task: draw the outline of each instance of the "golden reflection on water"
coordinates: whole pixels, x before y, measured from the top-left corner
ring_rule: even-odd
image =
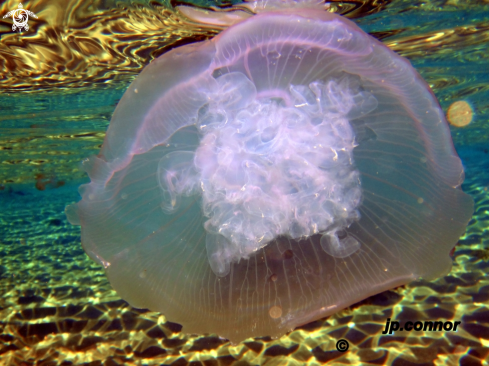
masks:
[[[428,32],[420,35],[412,36],[384,43],[390,48],[405,57],[412,58],[425,56],[429,54],[435,54],[440,56],[459,51],[465,48],[469,45],[474,46],[484,44],[489,41],[489,24],[481,24],[477,26],[463,26],[445,30]],[[489,55],[484,54],[484,58],[489,59]]]
[[[145,5],[125,5],[120,2],[108,5],[108,1],[57,0],[25,1],[25,7],[37,15],[38,19],[29,18],[30,30],[19,33],[11,31],[12,19],[2,19],[0,23],[1,40],[0,47],[0,86],[4,92],[13,91],[35,91],[60,88],[91,87],[96,83],[129,82],[150,61],[175,46],[209,38],[218,33],[218,27],[213,30],[188,21],[177,12],[155,2]],[[406,57],[422,57],[429,53],[445,54],[472,45],[489,42],[489,24],[478,26],[466,26],[414,35],[386,42],[389,47]],[[330,10],[355,19],[384,10],[389,1],[370,0],[366,1],[333,1],[330,5]],[[394,35],[403,30],[402,23],[393,22],[393,30],[374,34],[378,39]],[[0,15],[18,7],[18,1],[9,0],[0,7]]]
[[[30,30],[19,33],[11,32],[11,18],[1,21],[0,67],[1,71],[0,86],[5,91],[35,91],[65,87],[91,87],[95,83],[127,82],[140,72],[145,65],[171,48],[183,44],[206,39],[216,34],[220,28],[211,29],[189,22],[175,11],[155,2],[148,5],[139,5],[129,6],[122,3],[110,2],[102,0],[93,1],[73,0],[44,0],[32,2],[24,2],[25,8],[35,13],[39,19],[29,19]],[[382,0],[332,2],[330,10],[353,17],[361,16],[381,10],[388,1]],[[0,7],[0,14],[4,14],[18,6],[17,1],[9,0]]]
[[[12,19],[6,19],[1,22],[0,67],[1,71],[0,86],[3,91],[34,90],[67,87],[91,87],[95,83],[127,82],[141,71],[142,67],[166,51],[170,46],[205,39],[216,33],[211,30],[203,30],[197,26],[183,26],[177,14],[153,2],[151,6],[118,6],[104,9],[105,1],[85,1],[46,0],[26,3],[25,7],[36,14],[38,19],[29,19],[30,30],[15,34],[11,29]],[[9,10],[17,7],[17,1],[8,1],[1,6],[0,14],[6,14]]]

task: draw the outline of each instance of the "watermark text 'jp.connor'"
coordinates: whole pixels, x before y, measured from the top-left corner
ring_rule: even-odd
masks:
[[[426,331],[449,331],[456,332],[458,327],[461,323],[461,321],[415,321],[417,322],[408,321],[404,323],[404,327],[402,327],[398,321],[392,321],[388,317],[385,328],[382,334],[392,334],[396,331]]]

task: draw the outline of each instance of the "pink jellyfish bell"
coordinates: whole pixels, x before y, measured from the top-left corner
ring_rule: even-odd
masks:
[[[364,298],[422,277],[431,279],[447,273],[452,263],[448,254],[464,231],[473,209],[472,200],[459,188],[465,176],[461,162],[454,149],[444,114],[429,87],[409,63],[343,17],[313,7],[267,10],[233,25],[209,41],[183,46],[168,52],[148,65],[126,91],[115,111],[99,156],[89,158],[84,165],[92,182],[79,188],[83,199],[65,210],[71,223],[82,226],[82,245],[89,256],[105,267],[108,278],[121,297],[134,306],[162,312],[169,320],[183,324],[183,331],[191,333],[216,333],[235,342],[253,336],[279,336],[295,327],[333,313]]]

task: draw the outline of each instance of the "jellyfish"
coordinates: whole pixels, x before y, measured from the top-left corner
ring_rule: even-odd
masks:
[[[119,295],[135,307],[162,312],[170,321],[181,323],[186,333],[215,333],[234,342],[255,336],[278,337],[295,327],[327,316],[370,296],[421,277],[429,280],[448,273],[452,264],[449,253],[465,229],[473,210],[473,202],[460,188],[464,178],[463,166],[453,146],[445,116],[429,87],[408,62],[343,17],[314,8],[271,9],[238,22],[210,40],[173,49],[150,63],[127,89],[114,113],[100,153],[82,163],[91,181],[78,189],[83,199],[65,209],[70,223],[81,226],[81,241],[86,254],[105,268],[106,275]]]

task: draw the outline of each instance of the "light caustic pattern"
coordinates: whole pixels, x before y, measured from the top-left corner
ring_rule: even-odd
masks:
[[[230,263],[249,256],[278,236],[283,235],[296,239],[327,231],[321,242],[324,250],[335,257],[347,256],[359,249],[359,242],[350,237],[339,239],[337,234],[359,218],[358,206],[361,198],[359,174],[354,168],[352,151],[355,146],[354,133],[348,119],[358,118],[377,108],[377,101],[370,93],[359,90],[358,80],[347,78],[325,82],[315,81],[308,86],[292,85],[284,99],[257,98],[256,87],[244,74],[235,72],[217,77],[218,92],[209,96],[210,103],[201,108],[197,124],[202,134],[200,145],[195,152],[171,152],[162,158],[158,167],[158,179],[164,194],[162,206],[165,212],[172,213],[179,209],[179,195],[202,194],[203,214],[209,219],[204,223],[207,231],[206,246],[211,267],[218,276],[226,276],[230,270]]]
[[[464,230],[473,210],[471,199],[460,190],[464,170],[451,142],[449,128],[440,107],[429,88],[410,64],[349,21],[333,13],[310,9],[263,12],[234,25],[209,41],[179,47],[154,60],[132,83],[117,106],[100,153],[83,164],[92,182],[79,188],[83,200],[65,209],[71,223],[82,225],[82,245],[90,257],[105,267],[109,280],[120,296],[134,306],[160,311],[171,321],[181,323],[185,333],[216,333],[235,342],[253,336],[279,336],[301,324],[324,317],[362,299],[420,277],[433,278],[448,273],[451,263],[449,253]]]

